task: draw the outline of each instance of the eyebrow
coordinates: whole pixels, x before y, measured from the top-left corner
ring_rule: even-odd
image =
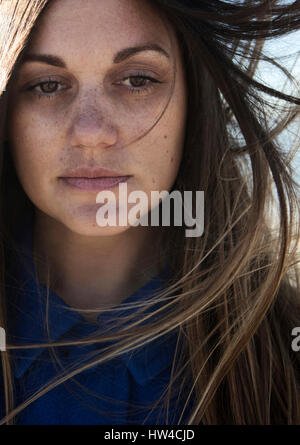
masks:
[[[170,56],[167,51],[157,44],[155,43],[151,43],[140,46],[137,46],[125,48],[119,51],[114,57],[113,61],[115,64],[120,63],[125,60],[139,53],[146,51],[154,51],[160,53],[170,60]],[[44,63],[58,67],[63,68],[67,68],[66,64],[60,57],[52,55],[46,54],[26,54],[20,63],[31,62],[39,62]]]

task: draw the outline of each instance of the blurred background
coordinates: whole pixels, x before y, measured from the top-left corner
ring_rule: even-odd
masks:
[[[277,62],[282,65],[296,78],[298,85],[293,85],[280,70],[269,63],[263,61],[258,65],[258,69],[255,77],[272,87],[277,88],[288,94],[293,94],[300,99],[300,30],[289,34],[285,36],[274,39],[270,42],[266,42],[264,46],[264,51],[265,55],[275,57]],[[284,147],[288,150],[293,150],[295,155],[292,164],[295,178],[300,184],[300,108],[298,117],[290,126],[288,130],[283,132],[280,139]],[[272,97],[272,101],[276,104],[277,99]]]
[[[285,93],[294,95],[300,99],[300,30],[289,34],[283,37],[272,39],[272,42],[265,42],[264,49],[265,55],[274,57],[279,64],[284,66],[296,79],[296,84],[291,83],[291,81],[287,79],[285,74],[280,70],[269,63],[263,61],[259,63],[255,77],[256,78],[269,86],[279,89]],[[293,171],[293,176],[298,184],[298,196],[300,195],[299,191],[300,181],[300,106],[299,112],[297,117],[281,135],[279,139],[284,150],[291,155],[291,164]],[[276,230],[277,215],[275,209],[272,213],[271,221],[274,228]],[[283,102],[270,96],[266,96],[267,100],[274,102],[276,105]],[[300,240],[295,239],[298,244],[298,252],[300,258]],[[298,215],[298,222],[300,218],[300,215]],[[276,119],[275,112],[274,119]]]

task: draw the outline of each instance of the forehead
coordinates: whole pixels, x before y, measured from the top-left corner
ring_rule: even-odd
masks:
[[[101,51],[102,58],[107,53],[117,52],[122,47],[149,41],[160,44],[167,50],[171,50],[174,43],[170,28],[155,9],[145,0],[75,0],[54,0],[49,5],[41,17],[29,45],[30,51],[59,54],[63,55],[81,53],[92,57]]]

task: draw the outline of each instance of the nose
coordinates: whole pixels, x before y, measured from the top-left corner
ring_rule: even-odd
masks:
[[[103,104],[95,104],[95,97],[92,101],[88,99],[79,104],[74,114],[70,131],[70,142],[71,146],[80,146],[88,148],[108,148],[116,144],[117,138],[117,130],[110,117],[110,113],[108,113]],[[99,97],[97,102],[100,102]]]

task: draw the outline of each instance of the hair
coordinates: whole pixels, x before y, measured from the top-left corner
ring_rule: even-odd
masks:
[[[300,424],[300,354],[291,349],[291,330],[300,324],[299,278],[297,263],[297,244],[299,237],[299,205],[290,152],[284,149],[278,138],[299,115],[300,98],[266,85],[255,78],[257,63],[262,60],[281,70],[288,79],[297,84],[291,74],[273,58],[264,54],[264,42],[300,29],[300,2],[280,2],[276,0],[241,1],[201,0],[154,0],[149,1],[173,27],[181,47],[188,91],[188,107],[183,157],[174,186],[175,190],[205,190],[205,231],[201,237],[186,238],[183,227],[171,227],[163,233],[162,253],[168,262],[170,274],[165,287],[145,303],[137,303],[138,312],[127,318],[124,326],[115,320],[117,329],[105,335],[73,342],[47,343],[59,365],[54,349],[60,345],[111,342],[96,358],[68,372],[64,370],[19,406],[15,406],[11,353],[18,345],[8,345],[1,353],[6,414],[0,423],[13,424],[18,413],[47,392],[77,375],[84,370],[163,337],[167,333],[177,332],[177,343],[169,384],[160,401],[169,409],[175,393],[180,409],[179,424],[185,419],[188,424]],[[8,86],[41,15],[51,2],[46,0],[0,1],[0,90],[1,195],[0,291],[0,325],[7,329],[5,290],[5,249],[17,250],[12,234],[12,221],[22,217],[25,208],[32,205],[17,179],[4,138],[7,122]],[[278,225],[272,229],[268,212],[273,202],[278,204]],[[275,110],[280,112],[281,119],[273,120]],[[144,311],[153,308],[151,321]],[[164,302],[159,309],[154,310],[156,302]],[[21,347],[40,347],[36,344]],[[186,419],[188,405],[191,409]]]

